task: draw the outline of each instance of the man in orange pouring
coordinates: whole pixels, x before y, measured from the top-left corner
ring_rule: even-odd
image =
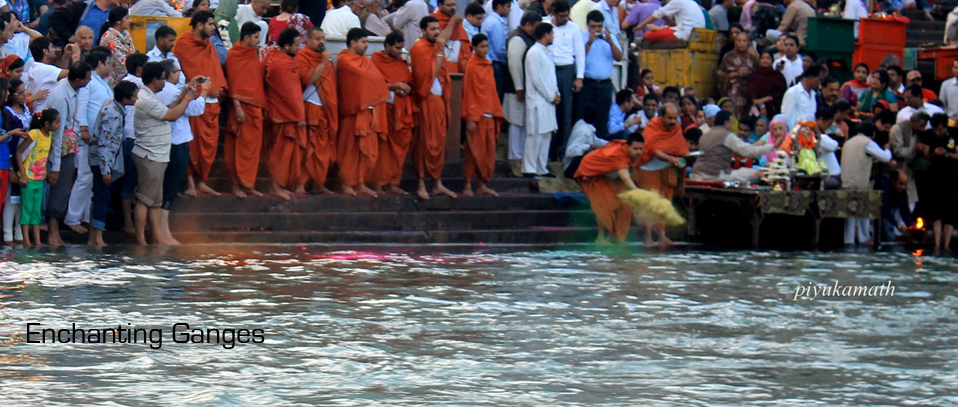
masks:
[[[219,114],[221,110],[219,103],[219,96],[225,90],[227,85],[221,64],[210,38],[216,28],[213,15],[210,11],[197,11],[191,19],[192,31],[184,33],[177,41],[173,52],[180,62],[181,68],[188,82],[197,76],[209,77],[212,82],[212,88],[206,100],[207,104],[203,115],[191,118],[190,123],[195,137],[190,147],[190,164],[188,168],[188,188],[185,194],[194,196],[198,193],[216,195],[220,195],[206,184],[210,170],[215,159],[219,136]],[[197,177],[198,183],[193,187],[193,177]]]
[[[259,57],[259,39],[262,34],[260,27],[254,23],[248,22],[241,27],[240,42],[230,49],[225,67],[229,86],[233,102],[233,108],[229,114],[224,144],[224,160],[232,180],[232,194],[244,199],[248,193],[257,196],[263,196],[254,189],[260,158],[263,134],[263,109],[265,101],[264,78],[263,70]]]
[[[466,122],[466,135],[464,173],[466,179],[463,195],[473,196],[471,182],[474,174],[479,173],[477,193],[497,196],[497,193],[485,185],[490,181],[495,165],[496,145],[500,126],[505,119],[503,110],[494,86],[489,85],[495,83],[492,62],[486,58],[489,48],[489,42],[487,36],[480,33],[473,37],[472,44],[475,54],[470,58],[466,68],[463,85],[463,117]]]
[[[443,51],[446,57],[446,67],[449,73],[460,73],[464,72],[468,60],[472,54],[470,47],[471,41],[462,24],[463,18],[456,10],[456,0],[438,0],[439,4],[435,11],[430,15],[436,18],[439,23],[440,28],[440,32],[439,36],[445,41]]]
[[[305,185],[310,178],[313,182],[313,191],[323,194],[332,194],[325,186],[330,165],[334,160],[339,121],[336,72],[331,59],[331,55],[325,46],[325,33],[318,27],[313,27],[307,32],[306,47],[299,51],[295,59],[298,66],[307,123],[307,143],[304,160],[305,171],[301,174],[296,193],[305,193]]]
[[[413,158],[415,163],[419,179],[417,194],[422,200],[430,199],[424,182],[427,175],[436,181],[433,193],[447,195],[453,198],[457,195],[442,185],[441,175],[444,164],[445,140],[449,117],[449,104],[450,78],[446,69],[444,49],[445,41],[440,35],[440,23],[433,15],[421,18],[420,25],[423,35],[410,50],[410,56],[412,69],[414,98],[420,110]]]
[[[402,32],[393,32],[386,36],[384,50],[373,54],[372,61],[382,74],[389,85],[390,97],[386,105],[388,128],[388,136],[380,141],[379,156],[374,175],[376,193],[382,193],[382,188],[386,186],[386,193],[408,194],[399,187],[403,166],[412,137],[414,110],[412,98],[412,76],[408,65],[402,57],[404,38]]]
[[[352,28],[347,34],[346,44],[348,48],[341,51],[337,58],[337,78],[339,83],[348,85],[348,89],[341,87],[339,95],[340,125],[337,154],[339,165],[339,174],[343,184],[343,193],[350,195],[362,195],[376,197],[377,193],[366,186],[366,182],[373,181],[373,173],[379,154],[380,139],[385,138],[388,131],[385,102],[389,99],[389,91],[384,77],[369,58],[364,56],[368,46],[368,33],[360,28]]]
[[[609,236],[617,243],[624,242],[627,236],[632,216],[632,208],[618,199],[617,195],[624,191],[638,189],[631,177],[630,170],[637,166],[638,158],[643,154],[644,142],[641,133],[633,133],[627,141],[613,140],[606,145],[586,154],[582,159],[574,177],[586,196],[596,217],[599,228],[597,243],[609,243]]]
[[[680,197],[684,194],[685,162],[681,157],[689,152],[688,145],[682,134],[678,121],[679,112],[677,107],[671,103],[666,103],[660,109],[658,117],[652,119],[642,132],[646,142],[644,151],[639,161],[640,168],[635,172],[634,179],[640,188],[656,192],[663,197],[670,200],[676,195]],[[644,242],[648,245],[653,244],[652,235],[653,229],[658,229],[659,244],[670,245],[674,243],[666,236],[665,223],[657,225],[646,225]]]
[[[295,29],[287,28],[278,36],[277,47],[268,52],[263,62],[265,73],[268,128],[268,167],[272,180],[269,192],[286,200],[290,199],[289,189],[295,188],[299,182],[306,148],[305,108],[300,96],[302,92],[297,65],[294,58],[301,45],[300,33]]]

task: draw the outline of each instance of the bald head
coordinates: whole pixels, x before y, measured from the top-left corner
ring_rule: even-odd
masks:
[[[677,106],[673,103],[669,102],[662,105],[660,109],[659,116],[663,125],[670,130],[678,124],[679,110]]]
[[[75,33],[75,41],[81,50],[82,53],[86,53],[92,50],[94,43],[94,33],[92,29],[86,26],[79,26]]]
[[[259,16],[263,16],[267,13],[270,6],[270,0],[253,0],[250,5],[255,14]]]

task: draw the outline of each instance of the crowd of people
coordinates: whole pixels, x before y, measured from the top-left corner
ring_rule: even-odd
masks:
[[[327,194],[330,175],[347,195],[408,194],[399,185],[407,155],[414,164],[418,198],[458,195],[442,184],[446,134],[450,119],[451,73],[463,73],[464,195],[498,194],[490,188],[500,131],[508,135],[508,158],[528,178],[567,176],[578,181],[597,215],[601,240],[624,241],[633,212],[615,198],[624,189],[643,188],[672,200],[689,183],[733,180],[755,182],[761,166],[784,159],[809,174],[823,173],[824,189],[886,188],[884,213],[889,234],[912,225],[914,210],[934,225],[936,244],[949,246],[953,220],[947,209],[956,199],[953,188],[944,188],[958,161],[948,120],[958,114],[958,86],[953,79],[942,85],[940,95],[922,87],[918,71],[905,73],[894,60],[874,69],[856,65],[853,80],[841,85],[810,51],[801,55],[808,14],[803,0],[788,0],[776,10],[785,16],[780,26],[762,28],[764,3],[742,3],[737,24],[731,0],[710,5],[689,0],[632,2],[580,0],[573,5],[563,0],[469,2],[462,16],[455,0],[401,0],[387,5],[375,0],[343,0],[317,17],[301,13],[297,0],[282,0],[279,14],[265,21],[270,1],[202,0],[75,1],[52,0],[48,8],[31,8],[31,13],[4,12],[0,18],[0,98],[4,103],[2,147],[11,155],[2,172],[4,241],[36,245],[43,227],[50,245],[61,245],[60,224],[89,235],[88,244],[101,246],[113,195],[119,194],[125,231],[144,244],[177,245],[169,226],[170,210],[178,195],[220,195],[208,182],[223,132],[223,155],[236,197],[269,194],[286,199],[309,193]],[[697,94],[692,86],[659,86],[651,69],[629,69],[633,88],[615,90],[615,66],[635,61],[631,42],[686,40],[693,29],[711,27],[730,33],[716,77],[720,98]],[[131,15],[189,16],[190,31],[179,33],[165,25],[155,30],[155,47],[143,54],[136,51],[130,33]],[[867,221],[850,219],[845,241],[863,243],[871,239]],[[645,242],[671,243],[662,224],[645,226]],[[346,49],[334,56],[326,48],[326,34],[345,37]],[[384,49],[367,58],[370,34],[384,36]],[[262,157],[270,180],[267,191],[255,189]],[[872,161],[886,162],[885,170],[872,172]],[[554,160],[562,163],[561,175],[548,165]]]

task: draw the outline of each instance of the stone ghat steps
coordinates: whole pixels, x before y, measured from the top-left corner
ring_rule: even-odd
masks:
[[[182,214],[245,213],[280,213],[371,212],[456,211],[491,211],[524,210],[530,211],[581,208],[586,208],[577,204],[563,204],[558,202],[551,195],[527,193],[503,193],[498,197],[482,196],[450,198],[443,196],[434,196],[429,200],[423,200],[411,195],[384,195],[377,198],[339,195],[317,195],[295,198],[287,201],[271,196],[240,198],[231,195],[194,197],[182,197],[176,201],[172,210],[173,218]]]
[[[273,233],[312,232],[392,232],[429,231],[433,232],[455,230],[502,230],[545,227],[586,227],[595,226],[595,217],[589,209],[557,209],[553,210],[498,210],[476,211],[348,212],[296,213],[193,213],[175,214],[171,219],[171,228],[178,233],[207,233],[211,235],[238,233],[250,234],[249,238],[256,240]]]
[[[443,169],[442,176],[444,180],[448,178],[463,178],[462,164],[461,161],[457,163],[446,163]],[[219,177],[228,178],[229,174],[222,158],[217,158],[213,163],[209,176],[210,178]],[[509,162],[500,160],[496,162],[493,178],[500,178],[507,177],[512,175],[511,167]],[[414,166],[411,162],[407,161],[404,166],[403,171],[403,177],[412,179],[417,177],[417,173]],[[269,173],[264,159],[260,163],[258,170],[258,177],[268,177]]]
[[[489,187],[498,192],[538,192],[538,184],[535,180],[523,178],[494,177],[488,184]],[[210,187],[217,191],[222,193],[230,191],[232,187],[232,182],[230,178],[226,177],[210,177],[207,182]],[[444,178],[442,184],[458,194],[463,191],[465,180],[461,178]],[[260,192],[266,192],[270,185],[270,179],[263,174],[260,174],[255,183],[255,188]],[[409,192],[414,192],[418,186],[418,180],[408,177],[401,180],[400,187]],[[327,187],[338,189],[339,187],[336,182],[327,182]],[[427,179],[427,187],[431,188],[433,183]],[[477,187],[477,179],[473,179],[473,188]]]
[[[298,243],[309,244],[313,243],[336,244],[512,244],[542,244],[587,243],[595,241],[598,228],[593,227],[535,227],[520,229],[497,229],[401,231],[322,231],[274,232],[258,234],[246,232],[187,232],[175,233],[175,237],[183,244],[214,243]],[[635,241],[635,230],[631,239]]]
[[[944,16],[936,15],[936,21],[924,21],[922,12],[916,9],[905,9],[901,13],[910,19],[909,23],[906,27],[906,47],[918,47],[924,44],[934,43],[938,44],[942,43],[945,29]]]

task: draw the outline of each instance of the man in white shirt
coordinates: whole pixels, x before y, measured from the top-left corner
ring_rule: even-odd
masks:
[[[834,120],[834,112],[829,108],[818,108],[814,115],[815,123],[813,130],[819,137],[816,147],[816,151],[818,156],[826,165],[829,177],[825,181],[824,189],[832,190],[841,188],[842,184],[842,179],[841,177],[842,169],[837,157],[836,152],[839,146],[838,142],[829,136],[826,132],[831,126]]]
[[[643,101],[643,109],[637,114],[641,119],[640,127],[644,128],[650,122],[652,118],[657,117],[660,104],[659,97],[654,93],[649,93],[644,96]]]
[[[669,0],[663,7],[657,10],[648,18],[636,26],[633,30],[641,30],[656,20],[666,18],[675,22],[675,27],[665,27],[651,26],[649,31],[645,34],[645,40],[649,42],[665,41],[675,39],[687,41],[689,39],[693,28],[706,28],[705,18],[701,8],[694,0]]]
[[[54,65],[56,52],[49,38],[42,37],[32,41],[30,47],[34,62],[26,73],[27,93],[35,95],[39,92],[44,91],[51,91],[58,81],[68,76],[68,70],[62,69]],[[65,53],[74,55],[77,60],[79,59],[79,54],[73,54],[77,49],[75,44],[68,44],[65,49]],[[33,111],[42,111],[46,104],[46,100],[39,100],[34,103]]]
[[[172,51],[174,45],[176,41],[177,35],[174,29],[166,25],[156,28],[155,35],[156,44],[153,49],[146,53],[149,62],[160,62],[167,59],[173,60],[178,69],[180,64],[178,59]],[[179,80],[177,85],[181,90],[185,85],[185,75],[178,75]]]
[[[405,44],[414,44],[422,36],[422,32],[420,28],[420,22],[422,18],[429,14],[427,4],[422,0],[407,0],[398,10],[385,17],[384,22],[388,24],[394,29],[403,31]]]
[[[783,56],[774,61],[773,68],[782,72],[788,86],[793,85],[797,78],[801,75],[804,70],[804,64],[803,57],[798,52],[798,38],[792,35],[785,35],[781,41],[781,44]]]
[[[906,106],[898,111],[896,122],[908,121],[916,112],[924,112],[931,116],[938,113],[945,113],[940,107],[923,101],[923,92],[920,85],[910,85],[904,93]]]
[[[958,58],[955,58],[952,64],[952,73],[953,77],[946,80],[942,83],[939,93],[939,97],[943,102],[943,107],[949,118],[954,120],[958,115]]]
[[[538,178],[542,176],[555,178],[547,169],[549,146],[553,133],[557,128],[556,112],[555,107],[561,100],[556,77],[555,65],[547,48],[553,42],[554,34],[552,24],[541,22],[535,28],[536,43],[527,51],[525,58],[525,83],[526,95],[525,99],[526,137],[523,154],[522,173],[529,178]]]
[[[480,32],[481,25],[486,15],[485,9],[480,5],[476,3],[471,3],[466,7],[464,15],[463,27],[470,39]]]
[[[552,4],[554,40],[548,48],[552,55],[556,67],[557,81],[560,93],[561,101],[557,108],[557,114],[558,128],[552,140],[550,147],[550,159],[554,160],[559,158],[565,150],[565,145],[571,131],[572,123],[574,94],[582,90],[585,67],[585,48],[582,34],[578,26],[569,20],[570,6],[564,1],[558,1]]]
[[[238,4],[236,16],[237,25],[240,27],[247,22],[252,22],[258,25],[261,29],[261,33],[268,33],[269,29],[268,24],[261,18],[268,12],[270,5],[270,0],[254,0],[249,4]],[[265,46],[268,35],[261,35],[259,46],[261,47]]]
[[[582,157],[591,150],[607,145],[608,141],[600,138],[596,135],[596,130],[594,123],[599,118],[595,106],[584,106],[583,115],[581,119],[577,121],[573,127],[566,147],[565,154],[562,160],[565,178],[573,179]]]
[[[90,82],[78,91],[78,110],[76,114],[80,132],[80,138],[77,142],[80,151],[76,154],[75,165],[77,176],[70,195],[67,213],[63,223],[76,232],[82,234],[87,232],[86,228],[80,226],[81,222],[90,223],[90,207],[93,194],[93,176],[89,164],[89,143],[92,139],[89,129],[95,121],[98,114],[104,102],[113,100],[113,91],[104,78],[110,73],[110,66],[106,64],[109,57],[105,52],[95,51],[87,55],[85,62],[93,68]]]
[[[801,81],[787,90],[784,95],[781,112],[786,116],[789,129],[793,128],[799,121],[811,121],[815,119],[816,111],[818,108],[816,98],[816,90],[820,84],[821,67],[816,65],[811,67],[802,74]]]
[[[359,18],[362,8],[361,0],[347,0],[341,7],[327,11],[320,28],[328,35],[339,36],[345,37],[350,29],[355,28],[361,28],[361,22]]]

